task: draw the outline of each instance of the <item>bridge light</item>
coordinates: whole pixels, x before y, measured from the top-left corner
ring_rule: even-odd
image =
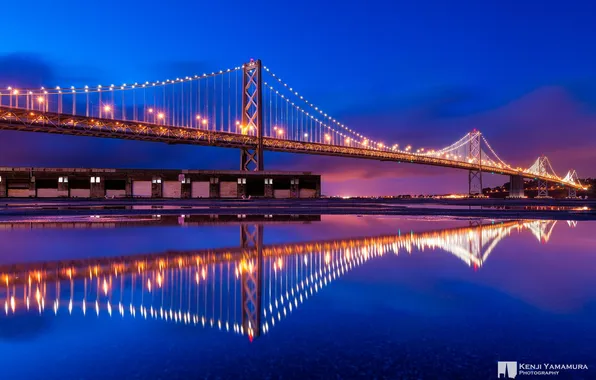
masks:
[[[304,133],[304,137],[307,138],[308,137],[308,133]]]
[[[157,117],[161,120],[165,118],[165,114],[163,112],[159,112]]]
[[[148,111],[148,113],[153,113],[154,112],[153,108],[149,108]]]
[[[236,121],[236,125],[239,126],[240,125],[240,121]]]
[[[277,134],[281,136],[282,134],[283,136],[283,130],[281,129],[277,129]]]
[[[105,112],[109,112],[111,111],[111,107],[109,105],[105,105],[103,109]]]
[[[13,94],[16,95],[20,94],[19,93],[19,90],[15,89],[14,91],[13,89]]]
[[[331,138],[329,134],[325,134],[325,139],[326,141],[330,141]]]
[[[196,115],[196,120],[200,120],[201,119],[200,115]]]
[[[42,96],[38,96],[37,99],[38,103],[43,103],[44,101],[44,97]]]
[[[202,119],[202,124],[205,125],[208,123],[207,119]]]

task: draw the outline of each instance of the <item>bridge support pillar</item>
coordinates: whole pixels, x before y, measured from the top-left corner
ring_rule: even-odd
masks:
[[[479,170],[470,170],[469,173],[469,195],[471,196],[475,196],[482,195],[482,172]]]
[[[292,179],[290,183],[290,198],[298,198],[300,197],[299,184],[299,179],[297,178],[293,179]]]
[[[192,186],[191,182],[187,179],[185,181],[181,183],[181,198],[186,199],[191,198]]]
[[[0,197],[6,197],[7,195],[7,179],[4,177],[0,176]]]
[[[237,194],[238,198],[246,198],[247,196],[247,179],[245,178],[238,178],[237,190]]]
[[[162,179],[158,177],[156,177],[152,179],[151,193],[151,197],[154,198],[162,198],[163,196],[163,188]]]
[[[241,155],[240,170],[245,171],[262,171],[264,167],[263,156],[263,134],[262,111],[262,67],[261,60],[251,61],[243,65],[242,109],[242,115],[241,134],[255,133],[257,138],[254,146],[241,149]]]
[[[241,227],[241,247],[245,251],[243,255],[243,261],[247,264],[242,266],[242,324],[243,332],[248,335],[250,340],[261,335],[262,285],[262,279],[263,255],[262,251],[263,243],[263,224],[254,225],[244,224]]]
[[[524,180],[522,176],[516,175],[511,175],[510,177],[510,181],[509,198],[525,198],[524,193]]]
[[[264,197],[267,198],[273,198],[274,196],[273,185],[273,181],[271,178],[267,178],[263,181],[265,181],[264,188]]]
[[[469,162],[474,163],[478,167],[475,169],[469,170],[468,185],[469,183],[469,196],[477,196],[482,195],[483,184],[482,183],[482,164],[481,135],[479,131],[474,130],[470,134],[470,139],[469,154],[468,156]]]
[[[133,196],[132,189],[132,180],[129,176],[127,179],[126,177],[125,188],[125,196],[126,198],[130,198]]]
[[[537,198],[549,198],[548,191],[548,184],[546,180],[544,180],[538,179],[538,189]]]
[[[219,178],[215,177],[211,177],[210,179],[209,192],[209,197],[212,198],[219,198],[220,196],[220,189]]]
[[[104,198],[106,194],[105,189],[105,178],[99,177],[100,176],[96,176],[91,178],[90,189],[90,197],[93,198]]]

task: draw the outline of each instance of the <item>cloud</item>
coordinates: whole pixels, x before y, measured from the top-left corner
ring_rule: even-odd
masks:
[[[54,68],[40,57],[36,55],[27,53],[17,53],[0,56],[0,89],[4,89],[8,86],[25,87],[41,87],[42,85],[55,82],[56,76]]]

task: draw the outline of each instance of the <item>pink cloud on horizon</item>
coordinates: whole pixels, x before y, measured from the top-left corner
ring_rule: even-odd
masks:
[[[558,175],[564,175],[570,169],[575,169],[581,177],[595,177],[596,171],[593,164],[596,160],[596,115],[590,113],[562,87],[543,87],[498,108],[484,112],[460,117],[442,118],[429,118],[411,121],[402,114],[375,114],[356,117],[350,125],[353,129],[361,131],[366,130],[359,126],[376,125],[378,130],[385,130],[398,137],[401,131],[417,140],[401,142],[419,147],[432,148],[421,144],[426,140],[445,140],[444,146],[460,138],[464,133],[475,128],[481,130],[488,141],[503,160],[515,166],[530,166],[538,156],[546,153]],[[439,168],[418,165],[313,156],[297,156],[290,170],[311,170],[323,176],[323,192],[327,194],[348,195],[384,195],[408,193],[446,193],[467,191],[467,173],[459,170]],[[509,181],[508,177],[485,175],[485,184],[493,186]],[[441,133],[441,135],[424,139],[429,133]]]

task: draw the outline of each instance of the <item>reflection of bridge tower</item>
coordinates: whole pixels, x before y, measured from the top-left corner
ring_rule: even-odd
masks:
[[[483,241],[482,236],[482,224],[477,221],[470,221],[470,227],[472,228],[469,235],[469,250],[470,256],[482,260]],[[478,267],[477,262],[472,263],[475,271]]]
[[[555,226],[557,221],[536,220],[529,223],[528,227],[537,240],[544,244],[548,242],[550,238]]]
[[[243,329],[247,332],[250,339],[260,336],[261,328],[261,319],[260,315],[262,294],[261,293],[262,286],[263,248],[263,225],[259,224],[253,225],[244,223],[241,227],[241,247],[243,251],[243,263],[241,267],[242,311],[242,323]]]

